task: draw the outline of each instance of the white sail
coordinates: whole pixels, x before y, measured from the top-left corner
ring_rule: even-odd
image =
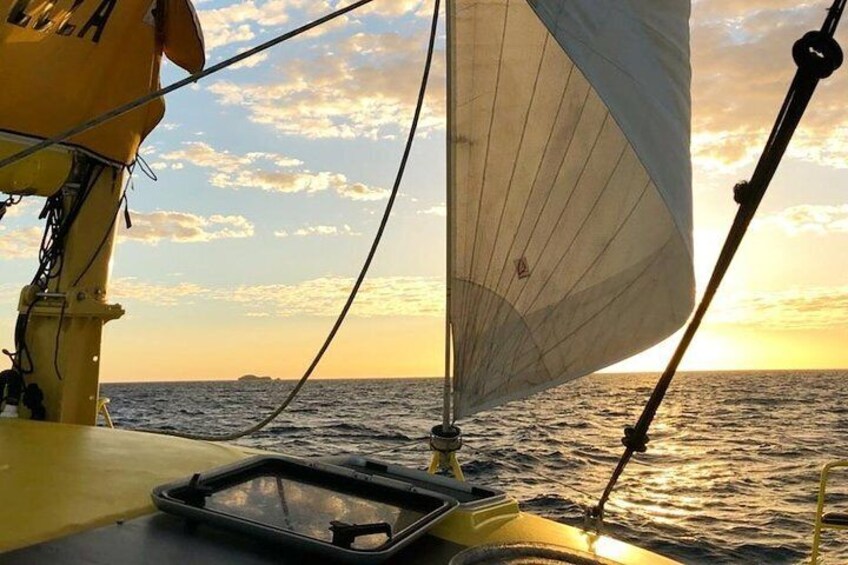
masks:
[[[454,341],[454,414],[456,418],[581,377],[652,346],[682,325],[693,305],[690,133],[689,1],[679,0],[454,0],[450,5],[449,217],[452,301],[450,312]]]

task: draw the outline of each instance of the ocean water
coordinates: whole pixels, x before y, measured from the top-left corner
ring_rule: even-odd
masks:
[[[679,375],[653,425],[649,452],[632,461],[608,505],[606,520],[610,534],[688,563],[800,563],[808,561],[821,465],[848,456],[848,372],[818,372],[696,373]],[[582,506],[595,503],[620,455],[622,428],[635,422],[657,376],[641,375],[596,375],[461,421],[467,444],[459,456],[468,480],[507,492],[520,499],[523,509],[570,524],[582,524]],[[377,457],[422,469],[428,462],[426,442],[414,442],[440,420],[441,381],[434,379],[372,380],[318,380],[308,383],[289,410],[261,433],[240,443],[297,456],[335,455],[383,450]],[[212,433],[244,428],[269,412],[293,385],[287,381],[233,382],[103,384],[114,420],[118,427],[150,427]],[[848,532],[825,533],[824,563],[848,563]],[[848,511],[848,472],[834,476],[830,508]]]

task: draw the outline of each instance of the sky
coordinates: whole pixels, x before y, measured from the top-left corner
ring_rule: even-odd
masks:
[[[155,182],[137,173],[129,197],[134,227],[120,230],[109,299],[125,306],[127,316],[106,326],[100,375],[103,381],[231,379],[247,373],[298,378],[334,321],[370,245],[392,183],[420,81],[432,3],[419,0],[376,0],[369,7],[170,96],[166,117],[141,151],[158,178]],[[712,309],[682,366],[687,370],[848,368],[848,218],[848,68],[822,83]],[[693,4],[692,29],[695,256],[699,293],[705,284],[735,211],[732,185],[750,175],[795,69],[790,46],[805,32],[820,26],[829,0],[696,0]],[[445,220],[444,38],[441,33],[427,103],[401,194],[369,278],[339,336],[317,372],[318,377],[436,376],[442,371]],[[342,5],[321,0],[205,0],[196,3],[206,38],[208,63],[217,62]],[[39,203],[33,199],[0,222],[0,343],[10,349],[18,290],[31,278],[40,237]],[[662,369],[677,341],[673,338],[610,369],[616,371],[654,371]],[[164,65],[162,81],[165,85],[185,76],[175,65]],[[846,45],[845,23],[836,36]]]

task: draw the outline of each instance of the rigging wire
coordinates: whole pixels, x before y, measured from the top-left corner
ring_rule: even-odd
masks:
[[[425,64],[415,109],[405,146],[392,189],[379,226],[365,261],[345,303],[325,340],[301,378],[280,405],[271,413],[255,425],[240,431],[219,435],[196,434],[176,431],[139,429],[135,431],[149,432],[189,439],[207,441],[232,441],[258,432],[276,419],[291,403],[311,376],[334,340],[350,309],[368,272],[374,257],[381,241],[401,185],[413,145],[424,104],[432,63],[437,35],[441,0],[435,1]]]
[[[636,425],[625,429],[625,436],[622,440],[625,449],[597,505],[587,510],[587,519],[598,528],[603,524],[604,508],[617,482],[635,452],[646,452],[649,439],[647,433],[682,360],[698,329],[738,249],[820,80],[829,77],[843,63],[843,53],[833,36],[848,0],[834,0],[821,30],[809,32],[793,46],[792,54],[798,68],[761,156],[750,181],[737,184],[734,188],[734,197],[739,207],[704,294],[673,355],[655,387]]]
[[[339,9],[287,33],[281,34],[265,42],[201,71],[176,82],[140,97],[135,100],[106,112],[98,116],[33,145],[0,161],[0,169],[18,162],[40,151],[61,143],[71,138],[127,113],[148,103],[185,87],[291,39],[342,16],[372,2],[374,0],[358,0],[358,1]]]

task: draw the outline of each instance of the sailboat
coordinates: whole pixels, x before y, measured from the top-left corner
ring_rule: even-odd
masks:
[[[510,496],[463,482],[457,453],[463,441],[457,420],[592,373],[654,345],[684,325],[694,305],[690,133],[689,3],[678,0],[450,0],[446,3],[448,80],[446,361],[443,421],[432,428],[430,474],[363,457],[303,460],[208,441],[160,434],[97,427],[100,337],[106,322],[122,317],[123,308],[107,302],[109,265],[127,170],[133,166],[141,142],[163,115],[162,96],[371,2],[360,0],[312,23],[204,70],[202,31],[189,0],[70,2],[0,0],[0,76],[17,78],[0,97],[0,189],[8,195],[3,211],[25,196],[45,197],[46,234],[35,278],[22,290],[10,370],[3,373],[0,430],[0,560],[4,563],[299,562],[495,563],[670,564],[674,561],[603,534],[601,507],[581,529],[522,512]],[[308,379],[351,306],[378,244],[398,188],[424,97],[440,11],[436,2],[419,104],[394,192],[366,264],[328,340],[292,394],[255,431],[285,409]],[[162,53],[193,75],[163,89],[157,82]],[[129,62],[114,59],[119,52],[136,58]],[[636,439],[625,446],[640,452]]]

